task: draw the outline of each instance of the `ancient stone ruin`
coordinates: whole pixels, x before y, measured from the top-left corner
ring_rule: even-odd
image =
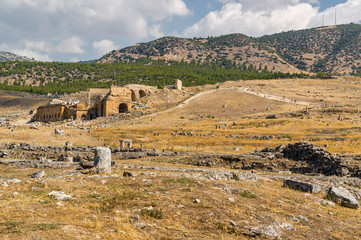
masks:
[[[97,173],[110,174],[111,172],[111,151],[109,148],[101,147],[96,147],[94,151],[94,166],[96,170]]]
[[[34,121],[45,122],[54,122],[68,119],[75,120],[89,120],[113,114],[128,112],[132,107],[134,102],[139,100],[155,91],[155,88],[141,85],[129,85],[125,87],[111,86],[110,89],[98,89],[90,88],[88,91],[70,95],[73,97],[67,96],[62,99],[54,99],[44,106],[40,106],[33,118]],[[76,101],[73,101],[75,97]]]
[[[120,149],[128,149],[132,148],[132,140],[120,140]]]
[[[177,79],[175,83],[175,89],[180,90],[182,89],[182,81],[178,79]]]

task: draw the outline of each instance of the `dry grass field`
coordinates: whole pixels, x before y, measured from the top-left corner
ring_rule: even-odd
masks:
[[[246,239],[252,236],[249,229],[256,226],[265,227],[275,225],[275,229],[283,239],[358,239],[361,235],[360,227],[361,219],[359,211],[338,206],[331,206],[326,204],[323,194],[307,194],[282,187],[282,181],[277,179],[270,180],[272,175],[260,174],[257,180],[227,181],[223,180],[206,180],[189,177],[175,176],[174,171],[136,170],[137,176],[129,178],[121,177],[124,170],[116,168],[111,177],[83,176],[56,177],[60,170],[48,170],[47,180],[29,180],[29,174],[33,173],[28,169],[14,169],[10,167],[1,167],[2,178],[17,178],[23,181],[19,184],[12,184],[2,191],[0,201],[2,206],[0,228],[2,239]],[[122,161],[120,165],[133,164],[152,166],[170,166],[165,159],[150,160],[142,159],[135,161]],[[72,194],[73,200],[58,202],[47,195],[54,190]],[[172,165],[173,168],[189,168],[189,166]],[[74,171],[67,168],[61,172]],[[236,226],[231,225],[233,220]]]
[[[189,166],[175,157],[150,157],[133,160],[117,160],[111,176],[83,174],[73,168],[65,169],[45,169],[46,177],[37,181],[29,176],[38,169],[21,169],[7,165],[0,165],[0,180],[20,179],[22,183],[9,183],[8,187],[0,186],[0,232],[3,239],[247,239],[251,238],[308,239],[361,239],[361,211],[330,204],[325,197],[324,191],[318,194],[309,194],[282,187],[282,179],[296,175],[287,173],[235,170],[215,167],[211,168]],[[161,92],[157,95],[147,97],[141,100],[152,108],[148,115],[123,119],[114,116],[83,122],[62,122],[35,126],[22,124],[0,127],[0,144],[12,142],[23,142],[44,146],[64,146],[66,141],[71,141],[76,146],[102,146],[119,147],[119,139],[132,139],[134,147],[153,148],[170,152],[209,153],[229,153],[234,154],[252,152],[257,149],[302,141],[306,141],[323,147],[331,153],[361,155],[361,78],[343,77],[329,80],[313,79],[266,80],[228,82],[215,86],[187,88],[180,92]],[[28,105],[15,106],[11,109],[1,109],[0,117],[7,117],[12,111],[25,113],[13,119],[13,123],[24,123],[29,120]],[[213,170],[220,172],[235,171],[241,176],[241,180],[206,178],[206,173]],[[53,191],[61,191],[74,197],[72,201],[56,201],[47,195]],[[123,177],[124,170],[136,173],[136,177]],[[55,135],[54,128],[64,129],[65,135]],[[333,180],[327,179],[321,182],[326,188]],[[270,233],[257,235],[259,228]]]

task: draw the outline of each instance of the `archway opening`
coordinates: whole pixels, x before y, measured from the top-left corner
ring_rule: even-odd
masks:
[[[119,106],[119,113],[123,113],[128,111],[128,107],[127,104],[123,103],[122,102]]]
[[[139,94],[140,98],[142,98],[146,96],[146,92],[143,90],[139,90]]]
[[[83,121],[87,119],[87,117],[84,113],[81,117],[82,122]]]

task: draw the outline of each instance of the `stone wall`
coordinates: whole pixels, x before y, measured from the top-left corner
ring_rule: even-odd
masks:
[[[102,101],[102,107],[103,111],[101,116],[105,116],[118,113],[127,112],[132,106],[132,94],[130,89],[125,87],[120,87],[112,86],[108,95]]]
[[[130,110],[133,105],[133,98],[135,98],[134,90],[131,90],[127,87],[121,87],[113,86],[109,89],[90,89],[86,92],[82,92],[75,94],[71,94],[66,96],[55,104],[50,104],[39,107],[34,118],[35,121],[48,122],[61,121],[67,119],[71,119],[75,120],[80,119],[84,120],[93,119],[97,117],[126,112]],[[147,92],[141,89],[136,89],[138,97],[146,95],[149,91]]]
[[[48,105],[39,107],[35,116],[34,115],[34,120],[37,121],[45,122],[54,121],[60,121],[64,119],[64,114],[66,106],[63,104],[57,104],[53,105]]]
[[[87,106],[81,103],[80,103],[72,105],[58,104],[51,105],[51,104],[39,107],[35,116],[34,115],[34,119],[35,121],[46,122],[50,122],[61,121],[67,119],[74,119],[72,120],[81,119],[89,119],[89,110]]]
[[[159,90],[155,87],[143,85],[135,84],[129,84],[125,86],[131,90],[131,97],[132,101],[137,101],[142,98],[149,95],[153,94]]]

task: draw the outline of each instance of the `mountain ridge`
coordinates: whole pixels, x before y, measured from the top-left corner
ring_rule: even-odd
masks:
[[[217,61],[230,60],[237,64],[252,65],[263,70],[266,65],[266,69],[270,70],[272,69],[284,72],[299,73],[301,71],[295,67],[291,66],[274,51],[265,46],[261,43],[243,34],[229,34],[216,37],[190,39],[177,37],[164,37],[145,43],[141,43],[118,50],[112,51],[99,59],[98,63],[112,63],[126,61],[131,61],[141,59],[163,60],[172,61],[183,61],[187,62],[196,61],[206,62]]]
[[[185,61],[187,62],[196,61],[200,62],[230,60],[237,64],[252,65],[260,69],[265,68],[269,70],[294,73],[301,72],[323,72],[333,74],[349,74],[361,72],[361,24],[351,24],[323,27],[278,33],[257,38],[250,37],[239,33],[224,35],[216,37],[198,38],[164,37],[145,43],[141,43],[118,50],[114,50],[100,58],[97,62],[104,63],[110,63],[143,59],[174,61]]]
[[[30,59],[30,58],[24,56],[20,56],[9,52],[1,51],[0,52],[0,62],[7,61],[35,61],[34,59]]]

